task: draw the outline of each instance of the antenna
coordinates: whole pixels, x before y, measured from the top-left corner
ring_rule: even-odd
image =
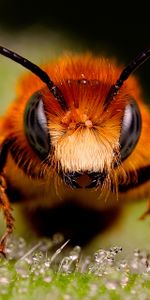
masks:
[[[4,47],[0,46],[0,54],[7,57],[21,65],[32,72],[33,73],[43,81],[47,86],[50,91],[58,102],[62,108],[63,110],[67,110],[68,108],[67,104],[61,91],[51,80],[47,73],[39,67],[27,59],[12,51]]]
[[[137,57],[130,62],[121,73],[119,78],[114,85],[112,85],[105,100],[104,105],[104,109],[106,110],[109,105],[113,100],[117,94],[122,85],[123,85],[124,81],[126,81],[131,74],[132,73],[138,68],[147,60],[150,58],[150,48],[148,48],[140,53]]]

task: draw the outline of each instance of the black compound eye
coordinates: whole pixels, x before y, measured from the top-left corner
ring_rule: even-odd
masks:
[[[46,158],[50,151],[50,136],[48,132],[47,124],[47,120],[45,112],[43,103],[42,96],[39,92],[36,92],[36,93],[32,95],[28,102],[25,112],[24,118],[25,130],[26,135],[29,142],[34,151],[35,151],[42,160]]]
[[[126,107],[125,109],[123,118],[122,123],[122,127],[120,137],[120,148],[121,160],[123,160],[127,158],[133,150],[137,143],[139,139],[141,131],[141,127],[142,123],[141,118],[141,114],[137,104],[133,99]]]

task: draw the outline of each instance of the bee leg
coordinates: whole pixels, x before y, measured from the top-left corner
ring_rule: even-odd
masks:
[[[146,210],[139,218],[140,220],[144,220],[147,216],[150,216],[150,198],[148,201],[148,206]]]
[[[6,193],[7,186],[5,178],[3,171],[4,168],[6,163],[7,157],[12,141],[10,138],[7,138],[0,146],[0,208],[2,208],[5,220],[6,220],[6,230],[1,239],[0,240],[0,253],[6,256],[5,253],[5,246],[7,238],[12,232],[14,228],[14,219],[12,215],[12,209],[11,209],[9,200]]]
[[[14,219],[12,215],[12,210],[10,205],[9,200],[5,192],[7,187],[4,175],[1,174],[0,177],[0,208],[2,208],[5,220],[6,220],[6,230],[2,237],[0,241],[0,253],[2,253],[5,257],[5,244],[8,236],[13,232],[14,226]]]

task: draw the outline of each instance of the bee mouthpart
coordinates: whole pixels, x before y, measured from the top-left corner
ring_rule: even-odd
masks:
[[[60,174],[64,182],[72,188],[74,189],[83,188],[94,188],[102,185],[107,175],[106,172],[88,172],[90,171],[84,172],[80,172],[74,171],[76,172],[71,172],[65,173],[61,172],[61,174]]]

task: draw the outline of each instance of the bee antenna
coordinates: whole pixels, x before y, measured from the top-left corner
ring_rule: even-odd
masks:
[[[0,46],[0,54],[7,57],[23,66],[24,67],[29,70],[41,79],[47,86],[50,91],[57,100],[63,110],[67,110],[68,108],[67,104],[62,93],[58,87],[53,83],[46,72],[36,65],[30,61],[16,53],[4,47]]]
[[[122,85],[123,85],[124,81],[126,81],[130,75],[132,73],[138,68],[147,60],[150,58],[150,48],[148,48],[140,53],[137,57],[130,62],[127,67],[125,67],[121,73],[119,78],[114,85],[112,85],[105,100],[104,105],[104,109],[106,110],[108,106],[112,101],[117,94]]]

